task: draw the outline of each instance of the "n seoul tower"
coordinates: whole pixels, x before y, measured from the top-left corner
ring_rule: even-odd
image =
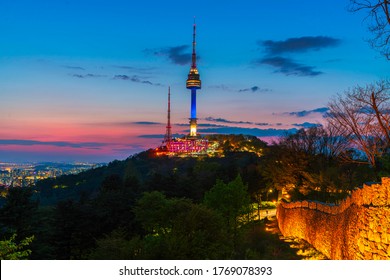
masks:
[[[192,45],[193,49],[192,54],[192,62],[191,66],[186,83],[186,88],[191,90],[191,104],[190,127],[190,135],[189,133],[190,138],[195,138],[198,136],[197,133],[197,128],[196,105],[196,91],[201,88],[201,82],[199,73],[197,68],[196,61],[196,26],[195,21],[194,19],[193,30],[193,41]]]

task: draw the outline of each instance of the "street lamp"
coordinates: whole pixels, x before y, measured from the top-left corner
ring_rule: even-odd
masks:
[[[270,188],[267,192],[266,199],[267,197],[267,201],[268,201],[268,197],[269,193],[272,193],[274,191],[271,189]]]

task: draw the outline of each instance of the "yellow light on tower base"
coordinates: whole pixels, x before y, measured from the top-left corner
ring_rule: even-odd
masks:
[[[196,132],[196,127],[191,127],[190,136],[196,136],[197,135]]]
[[[190,136],[192,137],[196,137],[197,135],[197,126],[196,119],[194,120],[195,119],[191,119],[190,122]]]

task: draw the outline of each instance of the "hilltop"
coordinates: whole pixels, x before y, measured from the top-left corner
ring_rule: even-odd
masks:
[[[258,165],[261,156],[268,145],[254,136],[242,135],[207,135],[205,139],[214,145],[213,152],[206,156],[197,157],[185,156],[178,157],[156,156],[152,148],[122,160],[116,160],[105,166],[96,168],[74,175],[68,175],[39,181],[36,186],[36,194],[42,205],[50,205],[62,200],[76,200],[94,198],[100,191],[103,183],[112,180],[128,186],[137,185],[137,193],[142,193],[143,191],[158,190],[163,192],[169,196],[187,197],[197,201],[203,197],[203,193],[212,187],[216,179],[231,180],[238,174],[242,174],[244,181],[250,183],[252,174],[256,169],[251,165]]]

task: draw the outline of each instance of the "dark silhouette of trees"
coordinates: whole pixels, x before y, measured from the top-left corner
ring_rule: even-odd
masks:
[[[4,206],[0,210],[0,219],[1,231],[7,233],[17,233],[16,241],[19,241],[33,235],[33,218],[36,213],[38,207],[38,203],[33,198],[33,190],[29,188],[14,187],[9,189],[8,195]]]

